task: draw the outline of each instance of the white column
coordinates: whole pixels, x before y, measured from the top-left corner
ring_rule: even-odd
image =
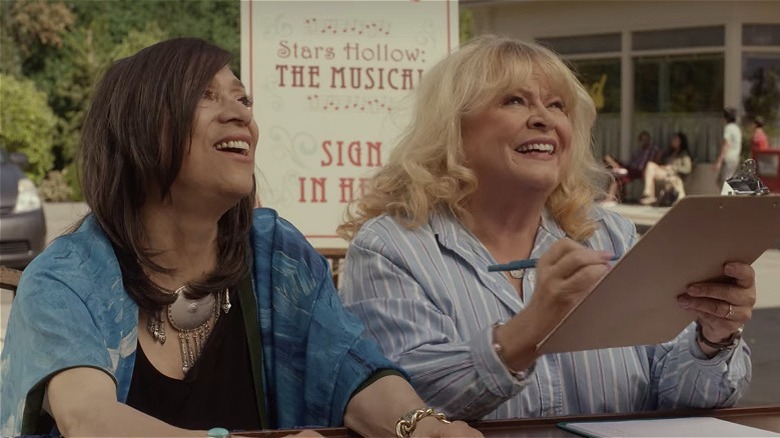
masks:
[[[741,86],[742,58],[742,25],[741,21],[731,20],[725,24],[725,42],[724,65],[724,106],[731,106],[739,109],[740,116],[743,115],[742,94]]]
[[[632,44],[631,31],[626,30],[622,31],[621,46],[621,98],[620,121],[620,133],[621,157],[625,159],[630,156],[633,143],[633,137],[632,128],[634,108],[634,67],[632,57]]]

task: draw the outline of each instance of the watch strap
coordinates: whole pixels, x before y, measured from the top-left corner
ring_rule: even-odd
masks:
[[[738,344],[742,334],[744,328],[740,327],[737,331],[735,331],[732,335],[727,341],[723,342],[713,342],[709,340],[703,335],[702,330],[702,326],[697,321],[696,328],[696,339],[702,343],[712,348],[720,351],[725,350],[730,350],[735,348]]]

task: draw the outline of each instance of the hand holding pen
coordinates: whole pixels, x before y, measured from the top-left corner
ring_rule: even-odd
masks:
[[[610,268],[610,261],[615,259],[615,255],[611,252],[593,250],[568,238],[563,238],[550,245],[549,249],[537,260],[511,262],[501,265],[493,265],[489,270],[494,272],[521,269],[535,268],[536,276],[532,291],[525,291],[521,285],[518,290],[523,306],[522,310],[509,320],[499,333],[503,342],[516,343],[515,347],[524,351],[535,350],[535,346],[570,312],[573,307],[587,295]]]

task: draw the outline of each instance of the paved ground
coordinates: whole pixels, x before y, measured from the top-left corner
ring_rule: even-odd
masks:
[[[757,272],[758,302],[753,318],[745,327],[744,336],[753,351],[753,378],[749,391],[739,404],[743,406],[780,404],[780,245],[775,245],[776,249],[768,250],[753,265]],[[80,203],[45,204],[48,232],[46,237],[50,241],[66,230],[87,211],[85,205]],[[634,221],[641,230],[650,226],[662,216],[667,209],[634,205],[619,205],[612,208]],[[12,295],[9,291],[0,289],[0,349],[5,332],[5,327],[11,307]]]

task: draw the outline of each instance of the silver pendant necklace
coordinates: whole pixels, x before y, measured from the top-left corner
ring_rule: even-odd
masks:
[[[220,310],[227,314],[232,306],[229,299],[229,293],[227,289],[216,294],[210,294],[196,300],[185,297],[186,286],[182,286],[175,291],[176,299],[172,304],[165,306],[162,310],[150,314],[147,328],[152,337],[162,345],[166,340],[165,325],[161,315],[165,314],[172,327],[178,332],[182,365],[182,369],[185,374],[190,370],[200,356],[208,336],[216,323],[220,315]],[[213,324],[208,323],[214,317]]]
[[[525,273],[525,269],[519,269],[517,270],[512,270],[508,271],[510,277],[514,279],[521,279],[523,278]]]

